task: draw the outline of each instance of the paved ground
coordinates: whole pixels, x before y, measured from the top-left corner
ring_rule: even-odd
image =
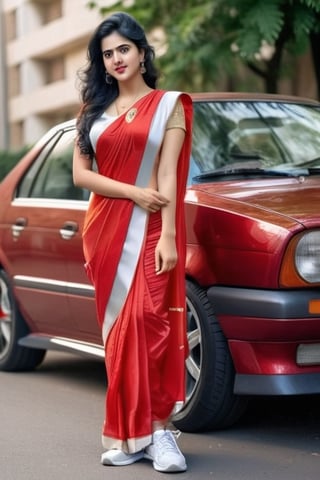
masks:
[[[113,480],[150,480],[164,478],[162,474],[155,472],[147,460],[128,467],[104,467],[99,464],[101,450],[100,435],[104,404],[104,368],[102,363],[76,357],[54,353],[49,353],[41,368],[31,373],[8,374],[0,373],[0,480],[97,480],[109,478]],[[320,473],[320,396],[300,399],[280,399],[256,400],[239,425],[226,431],[196,434],[182,434],[179,443],[187,458],[189,471],[178,475],[179,480],[195,479],[246,480],[319,480]]]

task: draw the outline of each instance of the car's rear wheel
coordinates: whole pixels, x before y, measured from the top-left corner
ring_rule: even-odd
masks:
[[[4,271],[0,269],[0,370],[5,371],[14,371],[31,370],[37,367],[42,361],[45,355],[45,350],[26,348],[19,345],[19,339],[28,334],[29,330],[19,310],[15,301],[8,277]]]
[[[235,375],[233,364],[226,339],[214,314],[212,306],[208,299],[205,291],[194,283],[187,281],[187,316],[189,347],[189,356],[186,362],[187,372],[187,396],[185,405],[175,416],[173,422],[176,427],[183,431],[193,432],[225,428],[235,423],[245,411],[247,404],[247,399],[233,394],[234,375]]]

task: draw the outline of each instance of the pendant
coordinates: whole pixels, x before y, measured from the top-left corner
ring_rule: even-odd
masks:
[[[127,113],[125,117],[125,119],[127,123],[131,123],[135,117],[137,113],[137,108],[131,108]]]

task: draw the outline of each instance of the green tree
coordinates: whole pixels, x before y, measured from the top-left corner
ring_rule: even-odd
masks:
[[[131,2],[119,0],[111,7],[100,7],[101,14],[105,15],[111,11],[120,10],[130,12],[150,32],[160,26],[165,31],[166,53],[158,59],[163,75],[162,82],[164,86],[173,86],[193,90],[212,90],[221,77],[234,79],[240,65],[244,65],[264,82],[265,92],[277,93],[279,80],[288,69],[289,64],[288,59],[301,54],[310,48],[318,87],[318,95],[320,99],[320,0],[163,0],[137,0]],[[96,2],[92,1],[87,3],[90,8],[99,8]],[[234,86],[230,81],[230,90]]]
[[[21,150],[15,151],[11,151],[1,150],[0,153],[0,182],[1,182],[3,178],[7,175],[28,151],[30,147],[25,146],[20,149]]]

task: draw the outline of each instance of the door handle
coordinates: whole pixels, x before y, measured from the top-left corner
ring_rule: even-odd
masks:
[[[12,227],[11,226],[13,238],[15,240],[17,240],[26,226],[27,224],[27,219],[23,217],[18,217]]]
[[[66,221],[60,230],[60,234],[63,239],[68,240],[72,238],[78,231],[79,228],[77,223],[72,221]]]

